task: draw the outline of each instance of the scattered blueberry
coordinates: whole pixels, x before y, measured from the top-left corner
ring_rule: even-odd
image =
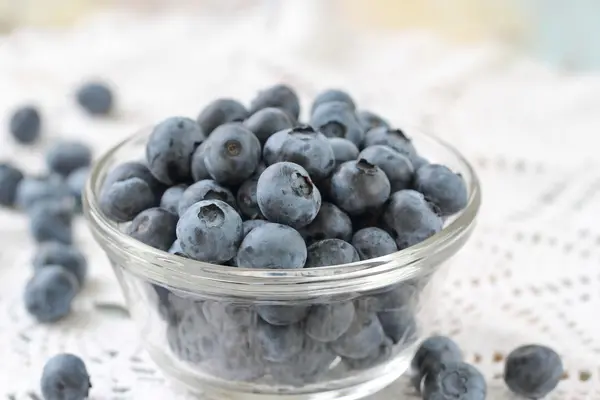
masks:
[[[330,266],[351,263],[359,261],[360,259],[356,249],[349,243],[339,239],[326,239],[314,243],[308,247],[307,252],[306,268]]]
[[[44,323],[53,322],[63,318],[71,312],[71,303],[79,289],[76,276],[61,266],[46,266],[36,272],[26,285],[24,295],[25,306],[28,312],[40,322]]]
[[[369,130],[366,134],[364,144],[364,148],[376,145],[385,145],[408,157],[411,161],[417,155],[416,150],[410,139],[404,134],[404,132],[398,129],[390,129],[382,126]]]
[[[218,200],[205,200],[196,203],[189,207],[185,213],[181,215],[176,230],[183,252],[194,259],[208,262],[221,263],[228,261],[235,256],[242,237],[242,220],[235,210],[225,202]]]
[[[58,265],[63,267],[75,275],[81,287],[84,284],[87,273],[87,262],[85,257],[82,252],[75,247],[58,242],[46,242],[39,246],[33,259],[33,267],[37,271],[49,265]]]
[[[343,357],[342,359],[344,363],[349,369],[354,370],[364,370],[382,363],[386,361],[391,357],[393,348],[393,343],[390,339],[386,337],[379,347],[374,350],[371,354],[364,358],[358,359],[347,358]]]
[[[76,209],[81,211],[82,207],[82,196],[87,180],[90,171],[89,167],[82,167],[71,172],[67,178],[66,182],[75,201]]]
[[[383,343],[385,336],[383,329],[376,315],[372,313],[366,313],[362,312],[355,314],[354,320],[346,332],[338,339],[330,343],[331,349],[337,354],[345,358],[360,359],[367,357],[371,354]]]
[[[299,305],[258,305],[256,308],[258,313],[261,318],[270,324],[280,326],[294,324],[300,322],[306,317],[309,310],[309,306]]]
[[[126,233],[133,238],[143,243],[160,250],[168,251],[176,239],[176,227],[178,219],[177,216],[163,208],[156,207],[145,210],[138,214],[127,228]]]
[[[433,210],[422,194],[412,190],[403,190],[397,192],[392,195],[389,202],[386,206],[383,218],[386,225],[389,229],[390,234],[394,237],[399,250],[404,249],[421,242],[432,236],[443,228],[443,221]]]
[[[300,325],[296,324],[281,326],[272,325],[263,321],[262,319],[258,319],[256,327],[256,339],[262,358],[268,361],[277,362],[282,362],[298,354],[302,349],[305,337],[302,329]]]
[[[252,175],[256,169],[260,160],[261,154],[261,149],[260,142],[253,133],[240,124],[234,123],[230,123],[217,127],[209,139],[205,149],[204,160],[206,169],[213,179],[221,184],[234,185],[241,183]]]
[[[311,223],[299,230],[300,233],[303,237],[308,245],[321,240],[330,239],[340,239],[346,241],[350,241],[352,237],[352,223],[349,217],[335,205],[328,202],[323,202],[317,215]]]
[[[265,108],[272,107],[281,109],[289,114],[294,120],[298,119],[300,112],[300,105],[298,97],[292,88],[286,85],[279,84],[259,92],[255,99],[251,103],[250,114],[254,114],[258,111]]]
[[[59,177],[52,175],[45,177],[26,177],[21,180],[17,187],[15,202],[19,208],[26,211],[30,210],[41,203],[50,202],[60,202],[72,204],[73,198],[67,184]]]
[[[92,156],[89,147],[77,141],[59,141],[52,146],[48,151],[46,155],[46,160],[49,170],[58,174],[64,177],[68,176],[72,172],[80,168],[90,166]]]
[[[198,146],[205,138],[203,133],[198,124],[193,120],[183,117],[173,117],[165,120],[155,126],[148,140],[146,147],[146,158],[150,172],[161,182],[165,184],[172,185],[179,183],[185,183],[191,180],[191,171],[190,167],[192,155]]]
[[[380,127],[389,128],[389,123],[379,116],[371,112],[366,110],[361,111],[357,112],[358,120],[366,133],[372,129]]]
[[[321,205],[321,194],[311,180],[306,170],[297,164],[286,162],[280,162],[269,166],[259,178],[257,188],[257,201],[262,213],[269,221],[286,224],[295,228],[301,228],[313,221],[317,214]]]
[[[339,166],[332,176],[330,186],[331,193],[330,194],[339,207],[351,215],[359,215],[380,207],[388,200],[391,190],[389,181],[385,173],[378,167],[363,159],[355,161],[349,161]]]
[[[322,104],[316,108],[312,114],[310,121],[310,125],[323,134],[328,137],[336,137],[345,138],[353,142],[356,146],[360,146],[364,139],[364,134],[363,129],[358,120],[354,112],[346,103],[340,102],[329,102]]]
[[[553,350],[548,347],[540,345],[525,345],[514,350],[507,356],[504,373],[504,379],[509,389],[515,393],[530,399],[539,399],[545,397],[556,388],[564,373],[563,366],[560,356]]]
[[[340,165],[345,162],[357,159],[359,155],[359,150],[357,146],[351,141],[347,139],[343,138],[335,137],[328,138],[328,139],[333,151],[336,165]]]
[[[456,343],[451,339],[445,336],[432,336],[425,340],[418,349],[411,363],[411,367],[415,376],[414,382],[418,390],[420,390],[421,383],[424,377],[429,374],[433,375],[438,373],[443,364],[452,364],[462,361],[462,352]]]
[[[282,130],[288,129],[293,127],[293,123],[288,113],[278,108],[268,107],[257,111],[257,112],[249,117],[244,123],[245,126],[256,135],[260,142],[264,144],[271,135]]]
[[[242,234],[244,238],[245,238],[250,231],[257,227],[264,225],[268,223],[268,221],[259,219],[255,220],[247,220],[243,222],[242,227],[243,232]]]
[[[237,204],[243,216],[252,220],[253,219],[263,218],[263,216],[258,205],[256,191],[257,193],[258,178],[253,177],[243,182],[239,188],[236,195]]]
[[[434,204],[439,210],[441,215],[445,216],[453,214],[465,208],[468,200],[468,196],[465,182],[461,176],[453,172],[445,166],[436,164],[429,164],[423,166],[416,171],[414,182],[414,188],[423,194],[427,200]]]
[[[116,222],[125,222],[130,221],[138,214],[144,210],[155,206],[157,202],[155,194],[150,187],[147,182],[139,178],[136,177],[116,182],[109,186],[104,185],[99,198],[99,202],[100,208],[107,217]]]
[[[326,343],[334,341],[338,339],[350,328],[355,316],[355,309],[354,304],[350,301],[316,305],[311,308],[305,322],[305,329],[308,336],[317,341]]]
[[[293,385],[299,387],[316,380],[323,375],[327,373],[330,367],[337,357],[326,344],[312,340],[306,337],[301,351],[291,358],[279,363],[274,363],[270,371],[274,379],[277,383]]]
[[[304,267],[307,256],[307,250],[304,241],[299,233],[294,229],[284,225],[273,223],[267,223],[252,229],[240,244],[236,259],[237,266],[243,268],[291,269]]]
[[[152,174],[146,165],[140,162],[126,162],[117,166],[108,173],[102,185],[102,191],[111,186],[113,183],[126,180],[132,178],[138,178],[146,182],[154,194],[159,198],[162,194],[165,188],[165,185],[158,181]]]
[[[477,369],[471,365],[461,362],[443,364],[439,372],[428,374],[425,377],[423,388],[423,400],[485,400],[487,393],[487,386],[484,377]]]
[[[410,308],[406,307],[407,308],[390,311],[383,311],[378,313],[377,316],[385,334],[391,339],[394,344],[400,343],[405,344],[410,342],[416,340],[417,328],[414,314]]]
[[[360,153],[359,158],[363,159],[369,163],[378,166],[385,173],[389,180],[392,193],[400,190],[409,188],[413,180],[414,170],[411,162],[408,157],[384,145],[375,145],[366,148]]]
[[[354,102],[350,95],[342,90],[336,89],[328,89],[318,94],[315,98],[312,105],[311,110],[311,115],[321,105],[325,103],[334,102],[340,102],[345,104],[350,110],[354,111],[356,107]]]
[[[215,100],[209,104],[202,110],[197,119],[197,121],[203,132],[208,136],[219,126],[231,122],[243,122],[248,116],[248,112],[244,106],[239,102],[232,99],[224,98]]]
[[[33,106],[23,106],[15,111],[11,117],[9,124],[9,129],[15,140],[22,144],[30,144],[37,140],[40,134],[41,124],[41,117],[39,111]]]
[[[177,207],[179,216],[182,216],[188,208],[199,201],[208,200],[219,200],[224,202],[234,208],[237,206],[233,195],[230,190],[220,185],[213,180],[208,179],[196,182],[187,188],[181,197]]]
[[[10,207],[14,205],[18,187],[24,176],[22,172],[16,167],[9,163],[0,163],[0,203],[1,205]]]
[[[184,184],[180,184],[178,185],[172,186],[166,189],[163,194],[160,201],[160,207],[178,216],[178,212],[180,200],[188,187],[188,185]]]
[[[47,361],[43,369],[41,380],[41,392],[44,400],[83,400],[88,398],[89,392],[92,386],[89,374],[84,363],[79,357],[72,354],[64,353],[53,356]]]
[[[32,237],[39,243],[50,241],[56,241],[65,244],[71,244],[73,239],[73,231],[72,227],[73,213],[73,209],[72,204],[61,202],[43,202],[33,207],[29,213],[29,226]]]
[[[359,254],[361,260],[366,260],[381,257],[396,252],[398,249],[394,240],[387,232],[382,229],[375,227],[368,227],[357,231],[352,238],[352,244]]]
[[[93,115],[106,115],[110,113],[113,108],[114,98],[112,91],[106,84],[99,82],[92,82],[84,85],[79,88],[76,94],[78,104],[89,113]]]

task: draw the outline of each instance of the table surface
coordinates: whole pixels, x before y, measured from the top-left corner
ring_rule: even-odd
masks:
[[[600,122],[600,75],[573,76],[558,72],[492,43],[473,47],[457,47],[420,31],[380,37],[353,36],[315,25],[313,30],[302,29],[284,19],[275,24],[251,13],[226,19],[173,13],[160,17],[133,18],[123,14],[105,15],[61,31],[22,30],[0,39],[0,110],[9,110],[21,102],[36,101],[44,111],[44,139],[31,150],[3,139],[0,156],[32,172],[43,170],[43,151],[54,137],[74,137],[89,142],[97,155],[121,138],[154,121],[173,114],[194,116],[212,97],[233,96],[248,101],[259,88],[284,80],[296,86],[304,101],[325,87],[348,87],[361,107],[380,111],[401,126],[413,125],[450,141],[476,165],[483,187],[484,199],[478,226],[471,241],[457,256],[441,290],[438,314],[429,330],[452,335],[463,346],[467,359],[476,364],[488,378],[491,399],[511,398],[500,379],[502,356],[518,345],[532,342],[549,344],[561,353],[568,374],[550,399],[578,400],[600,398],[600,325],[596,316],[600,307],[600,219],[598,151]],[[62,350],[82,355],[93,376],[92,399],[188,398],[186,394],[170,386],[140,348],[134,327],[125,315],[111,308],[98,308],[99,303],[122,304],[121,296],[105,256],[94,243],[82,220],[77,223],[77,244],[87,253],[91,267],[91,279],[77,300],[72,315],[58,324],[44,327],[33,322],[22,309],[21,290],[31,271],[32,240],[28,237],[26,217],[18,213],[0,209],[0,307],[6,318],[0,319],[0,398],[35,399],[41,368],[48,357]],[[73,105],[73,88],[81,81],[97,76],[109,79],[119,91],[119,113],[109,120],[90,119]],[[409,389],[400,381],[372,399],[400,398]]]

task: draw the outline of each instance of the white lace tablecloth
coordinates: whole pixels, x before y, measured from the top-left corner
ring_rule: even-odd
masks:
[[[573,400],[600,399],[600,160],[600,75],[572,76],[558,73],[492,45],[466,48],[454,47],[418,31],[381,39],[352,37],[336,44],[315,32],[304,35],[295,25],[290,30],[251,14],[242,19],[235,15],[228,20],[175,14],[158,18],[133,19],[122,15],[106,16],[66,30],[17,32],[0,39],[0,115],[26,100],[41,104],[45,119],[44,140],[33,150],[15,145],[2,127],[0,155],[33,172],[43,167],[42,151],[52,138],[68,136],[88,141],[97,154],[140,127],[174,114],[195,116],[203,104],[217,96],[235,96],[247,102],[259,88],[283,80],[296,86],[305,100],[320,89],[333,86],[348,88],[362,107],[377,110],[399,123],[411,123],[453,142],[478,168],[485,196],[478,227],[471,241],[457,257],[441,291],[438,314],[430,330],[452,335],[488,379],[491,399],[511,398],[501,380],[502,356],[521,343],[540,342],[556,347],[564,359],[567,375],[550,399]],[[57,325],[43,326],[34,323],[22,309],[21,290],[31,270],[32,243],[23,216],[3,209],[0,213],[0,399],[35,399],[41,369],[46,359],[60,350],[80,354],[89,366],[94,386],[91,399],[186,399],[187,395],[169,385],[139,346],[132,323],[122,313],[106,308],[99,310],[96,303],[121,303],[120,294],[106,259],[92,240],[83,221],[79,221],[77,240],[89,257],[92,275],[71,316]],[[119,114],[111,119],[90,119],[73,105],[72,91],[77,82],[97,76],[109,79],[119,91]],[[400,381],[373,399],[398,399],[409,390]]]

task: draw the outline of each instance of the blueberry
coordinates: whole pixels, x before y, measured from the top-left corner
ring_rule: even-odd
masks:
[[[443,364],[441,369],[436,373],[428,374],[425,378],[423,390],[423,400],[486,400],[487,386],[484,377],[477,369],[470,365],[462,362]]]
[[[146,158],[150,172],[161,182],[168,185],[187,182],[191,180],[191,158],[196,148],[204,139],[204,135],[198,124],[193,120],[183,117],[171,117],[156,125],[151,133],[146,146]]]
[[[398,249],[394,240],[387,232],[382,229],[375,227],[368,227],[357,231],[352,238],[352,244],[360,256],[361,260],[366,260],[383,256],[396,252]]]
[[[233,195],[230,190],[220,185],[213,180],[208,179],[206,180],[202,180],[195,183],[188,187],[183,194],[178,204],[178,212],[181,217],[187,209],[197,202],[205,200],[219,200],[224,202],[234,208],[237,206]]]
[[[445,216],[453,214],[461,210],[466,207],[468,200],[468,195],[465,182],[461,176],[456,174],[446,167],[438,164],[429,164],[423,166],[416,171],[414,182],[414,188],[423,194],[427,200],[434,204],[439,210],[441,215]]]
[[[413,312],[407,307],[406,308],[392,311],[383,311],[378,313],[377,316],[386,336],[390,338],[394,344],[402,343],[403,344],[409,343],[416,339],[417,329],[416,323]]]
[[[328,139],[333,151],[335,160],[336,166],[348,161],[354,160],[358,158],[359,154],[359,150],[357,146],[351,141],[347,139],[335,137],[330,137]]]
[[[145,164],[138,162],[126,162],[117,166],[108,173],[102,184],[102,191],[106,188],[110,187],[113,183],[126,180],[132,178],[139,178],[146,182],[154,194],[159,198],[166,187],[154,177]]]
[[[205,151],[204,160],[206,168],[213,179],[221,184],[234,185],[241,183],[252,175],[257,167],[261,156],[261,148],[260,143],[254,134],[245,128],[242,124],[230,123],[218,127],[212,134],[207,144]]]
[[[320,342],[331,342],[340,338],[350,327],[355,317],[355,309],[354,304],[350,301],[327,304],[314,305],[310,310],[305,323],[306,334],[313,339]]]
[[[126,233],[133,238],[145,244],[160,250],[168,251],[176,239],[176,227],[178,220],[177,216],[162,208],[157,207],[145,210],[138,214],[127,228]]]
[[[372,129],[380,127],[388,128],[390,127],[389,123],[379,116],[378,115],[366,110],[361,111],[357,112],[358,119],[365,132],[367,132]]]
[[[543,398],[556,388],[564,373],[563,366],[560,356],[553,350],[548,347],[540,345],[526,345],[516,349],[509,354],[506,360],[504,375],[504,380],[511,391],[527,398],[536,399]]]
[[[92,386],[90,378],[84,362],[77,356],[66,353],[62,353],[54,356],[48,360],[44,366],[41,378],[41,389],[42,395],[45,400],[83,400],[88,398],[89,391]]]
[[[340,239],[346,241],[350,241],[353,232],[352,223],[349,217],[334,204],[327,202],[323,202],[317,215],[311,223],[299,230],[300,233],[303,237],[308,245],[321,240],[328,239]]]
[[[33,106],[23,106],[15,111],[11,117],[9,124],[9,129],[15,140],[22,144],[29,144],[37,140],[40,134],[41,122],[41,117],[39,111]]]
[[[326,344],[312,340],[309,338],[305,338],[302,350],[294,356],[280,363],[274,363],[270,371],[273,378],[277,383],[298,386],[302,386],[307,383],[314,382],[320,377],[327,373],[330,367],[337,357],[329,348]]]
[[[313,243],[308,247],[307,252],[306,268],[330,266],[335,265],[346,264],[356,262],[360,260],[358,253],[351,244],[339,239],[327,239]]]
[[[219,332],[219,350],[218,355],[208,366],[213,374],[222,379],[233,381],[253,381],[265,375],[265,365],[260,355],[259,349],[256,345],[253,333],[246,330],[229,330],[224,332]]]
[[[415,355],[411,363],[411,367],[415,376],[414,382],[419,390],[423,378],[427,375],[433,375],[437,374],[444,364],[452,364],[462,361],[462,352],[456,343],[451,339],[445,336],[432,336],[422,342]]]
[[[256,307],[257,312],[261,318],[270,324],[280,326],[288,325],[297,323],[301,321],[306,317],[309,310],[309,306],[297,305],[260,305]]]
[[[300,112],[300,103],[297,95],[291,87],[283,84],[279,84],[259,92],[255,99],[251,103],[250,110],[250,114],[254,114],[258,111],[265,108],[272,107],[281,109],[289,114],[294,120],[298,119]]]
[[[291,269],[298,268],[303,268],[306,261],[307,251],[304,241],[299,233],[294,229],[284,225],[273,223],[267,223],[252,229],[243,240],[239,247],[236,258],[237,266],[243,268]]]
[[[175,240],[171,246],[168,251],[171,255],[172,254],[182,257],[186,257],[187,259],[187,255],[184,253],[179,240]]]
[[[71,172],[67,178],[66,182],[73,197],[74,198],[77,210],[81,211],[82,207],[82,197],[90,170],[89,167],[83,167],[78,169]]]
[[[204,315],[208,323],[218,332],[223,332],[227,330],[238,329],[242,329],[246,330],[256,324],[257,317],[251,306],[247,304],[235,303],[230,303],[222,301],[214,301],[206,300],[203,305],[203,309]]]
[[[197,119],[197,121],[203,132],[208,136],[219,126],[231,122],[243,122],[248,116],[248,112],[244,106],[236,100],[225,98],[215,100],[206,106],[200,113]]]
[[[182,319],[185,311],[193,309],[201,313],[203,304],[201,301],[196,300],[189,298],[176,295],[165,287],[152,284],[150,285],[157,297],[159,315],[164,320],[170,324],[176,326]]]
[[[26,211],[30,210],[41,203],[50,202],[62,202],[72,204],[73,198],[68,187],[60,177],[52,176],[46,177],[26,177],[21,180],[17,187],[15,202],[18,207]]]
[[[302,329],[299,324],[295,324],[284,326],[278,326],[272,325],[259,319],[255,328],[255,333],[258,347],[262,357],[265,360],[275,362],[282,362],[289,359],[299,353],[302,349],[305,337]]]
[[[356,107],[354,102],[350,95],[342,90],[336,89],[328,89],[318,94],[315,98],[312,105],[311,110],[311,114],[315,112],[315,111],[320,105],[331,102],[340,102],[345,104],[350,110],[354,111]]]
[[[260,142],[264,144],[271,135],[282,130],[288,129],[293,127],[293,123],[288,113],[278,108],[268,107],[257,111],[257,112],[249,117],[244,123],[245,126],[256,135]]]
[[[184,184],[179,184],[166,189],[161,198],[160,203],[160,207],[178,216],[178,211],[180,200],[188,187],[188,185]]]
[[[328,140],[323,134],[316,132],[310,126],[300,126],[281,132],[279,132],[267,141],[265,145],[265,161],[270,164],[286,161],[296,163],[305,169],[313,179],[318,180],[323,179],[329,176],[335,165],[334,153]]]
[[[181,215],[176,230],[178,239],[185,254],[196,260],[209,262],[220,263],[226,262],[235,256],[242,237],[242,220],[235,210],[225,202],[218,200],[204,200],[196,203],[189,207],[185,213]]]
[[[328,137],[338,137],[347,139],[353,142],[356,146],[360,146],[364,139],[364,134],[363,129],[358,120],[354,112],[346,103],[340,102],[329,102],[323,104],[316,108],[312,114],[310,121],[310,125]]]
[[[72,172],[82,167],[87,167],[90,165],[92,156],[89,147],[79,142],[73,141],[60,141],[53,145],[48,151],[46,155],[46,162],[50,171],[54,172],[64,177],[68,176]]]
[[[409,306],[413,306],[418,294],[419,288],[412,281],[407,281],[383,289],[372,295],[375,302],[375,309],[378,311],[389,311],[402,310]]]
[[[389,202],[386,206],[383,216],[385,224],[388,228],[390,233],[395,239],[399,250],[404,249],[421,242],[432,236],[443,228],[443,221],[434,211],[421,193],[411,190],[403,190],[397,192],[392,195]]]
[[[404,132],[398,129],[390,129],[383,126],[371,129],[365,135],[364,148],[376,145],[385,145],[408,157],[412,161],[417,155],[416,150],[412,142],[404,133]]]
[[[426,159],[423,157],[419,155],[416,155],[411,158],[411,161],[413,165],[414,171],[416,171],[423,166],[428,165],[431,163]]]
[[[200,307],[191,307],[184,310],[180,321],[177,326],[177,336],[179,340],[173,344],[180,345],[171,349],[180,350],[176,353],[182,360],[196,363],[208,359],[216,357],[219,347],[218,341],[219,339],[218,335],[208,323]]]
[[[84,284],[87,273],[87,262],[83,253],[76,248],[59,242],[46,242],[39,246],[33,259],[33,267],[37,271],[49,265],[58,265],[63,267],[75,275],[80,286]]]
[[[237,204],[243,216],[252,220],[258,218],[262,219],[263,216],[258,205],[256,193],[258,181],[258,177],[252,177],[244,182],[239,188],[236,195]]]
[[[366,357],[361,359],[343,358],[342,359],[344,363],[349,369],[354,370],[363,370],[380,364],[386,361],[391,357],[393,348],[393,343],[390,339],[386,337],[379,347]]]
[[[65,244],[71,244],[73,237],[72,223],[73,217],[73,208],[71,204],[59,202],[43,202],[33,207],[29,214],[29,224],[30,232],[34,239],[39,243],[50,241],[56,241]]]
[[[84,110],[93,115],[106,115],[110,113],[113,107],[114,100],[114,96],[111,89],[104,83],[100,82],[90,82],[80,87],[76,94],[77,102]]]
[[[206,179],[212,179],[206,167],[205,159],[206,155],[206,150],[208,145],[208,141],[203,141],[197,148],[194,152],[191,161],[191,171],[193,179],[195,182]]]
[[[302,228],[314,220],[321,206],[321,194],[311,180],[306,170],[297,164],[286,162],[280,162],[269,166],[259,178],[257,188],[257,199],[261,212],[269,221],[286,224],[295,228]]]
[[[25,306],[28,312],[38,321],[43,323],[54,322],[68,315],[71,310],[71,303],[79,289],[76,276],[61,266],[46,266],[43,268],[39,269],[27,283],[25,289],[24,296]]]
[[[10,163],[0,163],[0,204],[6,206],[13,206],[15,202],[18,187],[24,176],[21,171]]]
[[[350,215],[359,215],[380,207],[388,200],[391,191],[390,187],[390,183],[384,172],[378,167],[362,159],[355,161],[349,161],[339,166],[332,176],[330,185],[331,195],[336,204]]]
[[[110,219],[117,222],[125,222],[130,221],[138,214],[144,210],[155,206],[156,202],[156,197],[147,182],[139,178],[134,177],[126,180],[116,182],[109,186],[104,185],[101,191],[99,201],[100,208],[105,215]]]
[[[409,188],[413,180],[414,170],[411,162],[408,157],[394,150],[388,146],[382,145],[375,145],[366,148],[360,153],[359,158],[363,159],[368,162],[381,168],[388,178],[390,182],[392,192]]]
[[[383,329],[375,313],[360,312],[355,314],[354,320],[346,332],[338,339],[330,343],[331,349],[337,354],[345,358],[360,359],[367,357],[371,354],[383,343],[385,336]]]

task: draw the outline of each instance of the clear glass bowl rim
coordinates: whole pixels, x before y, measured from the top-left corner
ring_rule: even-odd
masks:
[[[97,195],[106,166],[120,149],[148,135],[150,129],[143,129],[110,148],[94,164],[84,190],[82,200],[85,217],[94,236],[108,254],[110,259],[119,263],[129,272],[161,285],[192,293],[203,291],[210,293],[244,297],[253,296],[285,299],[292,298],[341,294],[356,290],[368,290],[387,286],[394,282],[405,280],[427,273],[438,265],[432,260],[443,261],[457,251],[466,241],[472,230],[481,205],[481,190],[478,178],[472,166],[453,146],[439,138],[416,129],[409,130],[413,138],[417,134],[443,148],[455,157],[469,175],[467,207],[451,218],[450,222],[439,232],[421,243],[382,257],[341,265],[302,269],[248,269],[212,264],[176,256],[139,242],[120,231],[116,223],[106,218],[100,209]]]

